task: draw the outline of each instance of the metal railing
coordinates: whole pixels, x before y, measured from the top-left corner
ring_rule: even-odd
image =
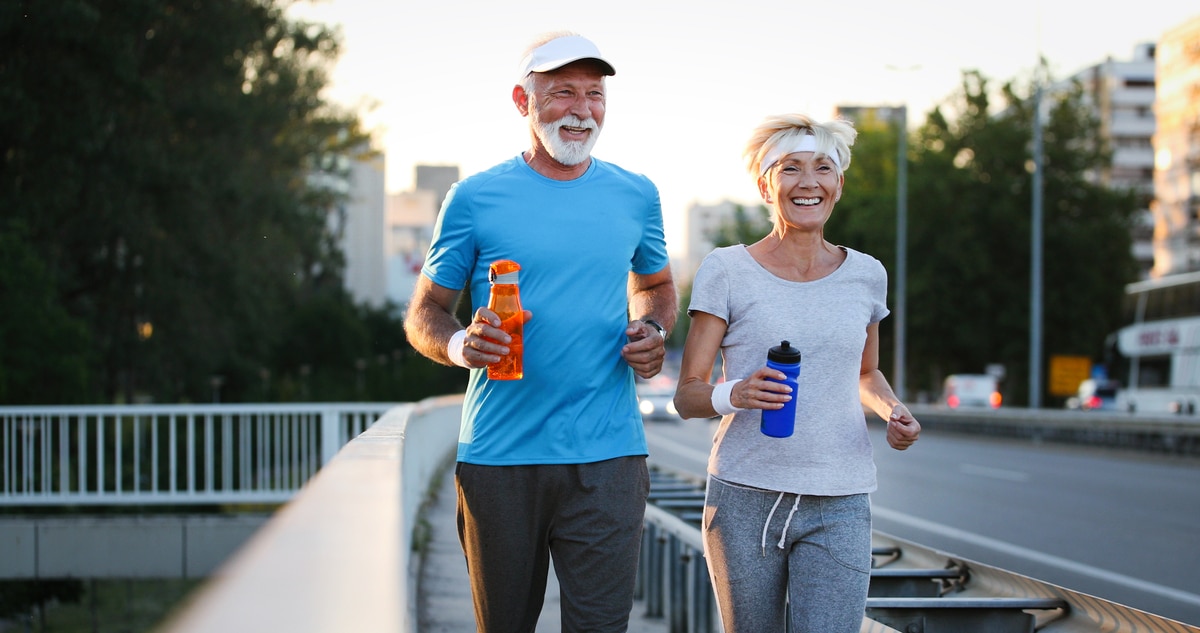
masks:
[[[975,633],[1020,633],[1062,631],[1097,633],[1120,630],[1126,633],[1198,633],[1200,628],[938,551],[874,530],[871,581],[861,633],[934,633],[968,631]],[[639,570],[638,595],[646,604],[646,616],[666,618],[670,633],[716,633],[721,629],[704,555],[700,526],[703,509],[704,483],[657,468],[652,473]]]
[[[395,403],[324,403],[316,404],[65,406],[0,407],[0,506],[28,506],[281,503],[287,500],[351,438],[361,433]]]
[[[414,631],[412,546],[420,504],[439,461],[454,448],[461,397],[425,402],[411,414],[404,407],[372,425],[392,404],[252,405],[0,408],[0,506],[107,504],[251,503],[286,500],[351,438],[372,427],[337,460],[343,467],[325,469],[305,494],[272,521],[274,528],[261,533],[170,631],[262,630],[254,624],[291,616],[290,631],[313,630],[322,621],[356,622],[353,630]],[[1197,628],[876,533],[876,568],[863,631],[1024,631],[1030,630],[1192,632]],[[653,478],[638,589],[650,616],[667,618],[672,633],[711,632],[719,629],[699,529],[704,484],[660,471]],[[294,601],[298,594],[321,595],[310,584],[337,588],[324,600]],[[361,602],[349,597],[375,594],[386,585],[389,599]],[[335,558],[323,554],[330,542],[347,551]],[[374,529],[368,538],[361,533],[365,525]],[[397,607],[396,595],[408,597]]]

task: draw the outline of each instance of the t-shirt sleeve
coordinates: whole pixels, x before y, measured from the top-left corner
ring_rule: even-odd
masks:
[[[460,182],[450,188],[435,225],[428,256],[422,267],[422,274],[439,285],[448,288],[462,290],[468,282],[474,263],[476,248],[469,198],[459,186]]]
[[[728,272],[724,263],[715,251],[705,257],[698,269],[694,278],[691,298],[688,310],[689,316],[697,311],[711,314],[729,322],[730,313]]]
[[[638,274],[652,274],[658,272],[668,265],[670,260],[666,245],[664,225],[660,198],[658,190],[648,179],[644,179],[643,192],[647,202],[646,217],[643,224],[643,232],[631,263],[631,270]]]
[[[874,282],[871,290],[872,306],[871,323],[879,323],[890,314],[889,310],[886,303],[887,299],[887,287],[888,281],[886,269],[879,260],[873,260],[876,268],[876,272],[873,276]]]

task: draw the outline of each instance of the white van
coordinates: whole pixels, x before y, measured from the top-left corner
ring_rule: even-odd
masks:
[[[950,408],[987,408],[994,409],[1000,407],[1002,398],[998,386],[998,380],[995,376],[984,374],[955,374],[947,377],[944,382],[941,403]]]

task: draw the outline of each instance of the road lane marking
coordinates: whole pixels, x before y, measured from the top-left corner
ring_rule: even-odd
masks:
[[[965,474],[1021,483],[1029,481],[1030,475],[1024,472],[995,468],[964,463],[959,466],[959,471]]]
[[[1142,580],[1067,559],[918,518],[901,512],[873,505],[872,510],[873,515],[918,529],[930,532],[1036,563],[1045,564],[1075,573],[1192,605],[1200,606],[1200,595],[1187,592],[1163,585]]]

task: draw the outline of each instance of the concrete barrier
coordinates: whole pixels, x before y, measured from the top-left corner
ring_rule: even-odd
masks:
[[[1115,412],[1083,411],[1005,407],[997,409],[951,409],[946,407],[914,405],[909,408],[925,428],[1020,438],[1036,441],[1056,442],[1127,449],[1176,455],[1200,456],[1200,418],[1187,416],[1156,416]]]
[[[415,632],[416,564],[411,543],[420,537],[418,514],[431,484],[456,448],[462,396],[446,396],[394,408],[358,437],[349,443],[227,563],[159,629],[171,633],[227,633],[273,631],[296,633],[338,631],[403,633]]]
[[[79,516],[0,519],[0,579],[113,578],[201,578],[209,575],[245,543],[270,518],[262,513],[214,516]]]

